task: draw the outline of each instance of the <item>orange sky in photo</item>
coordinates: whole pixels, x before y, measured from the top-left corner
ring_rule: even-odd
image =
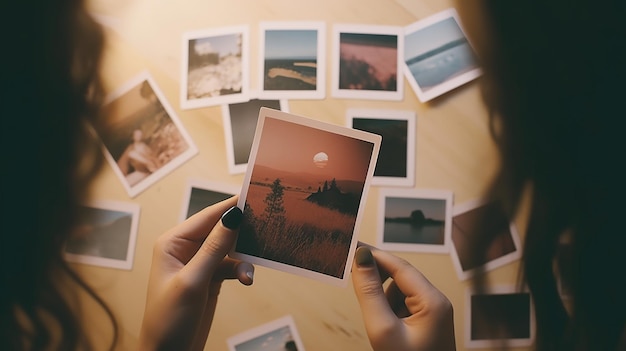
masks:
[[[373,144],[362,140],[325,131],[273,118],[267,117],[264,122],[263,130],[256,157],[255,165],[261,165],[284,171],[309,173],[337,179],[364,182],[370,161],[373,148]],[[313,158],[319,151],[328,154],[328,163],[324,168],[320,168],[315,165]]]

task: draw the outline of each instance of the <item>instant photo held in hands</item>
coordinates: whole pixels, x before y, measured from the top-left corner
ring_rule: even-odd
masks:
[[[356,235],[362,218],[364,205],[378,155],[382,138],[378,135],[299,116],[263,107],[260,111],[251,153],[238,204],[245,214],[236,244],[229,254],[233,258],[341,286],[345,286],[357,243]]]

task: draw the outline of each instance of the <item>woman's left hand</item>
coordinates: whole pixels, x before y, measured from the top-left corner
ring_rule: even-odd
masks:
[[[243,217],[240,209],[236,207],[236,196],[206,208],[165,233],[157,241],[154,248],[146,305],[139,342],[141,350],[203,350],[212,322],[221,285],[225,279],[237,279],[246,286],[252,284],[254,268],[251,264],[224,257],[235,243],[236,231]]]

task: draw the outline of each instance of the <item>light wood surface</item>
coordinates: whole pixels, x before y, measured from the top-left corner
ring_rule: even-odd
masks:
[[[404,81],[404,100],[395,102],[331,98],[330,77],[332,48],[331,27],[336,23],[406,26],[418,20],[453,6],[450,0],[330,0],[304,1],[282,0],[174,1],[152,0],[91,0],[91,9],[106,25],[107,42],[104,72],[107,89],[113,90],[142,71],[149,71],[199,148],[199,153],[187,162],[134,198],[130,198],[110,167],[106,165],[96,181],[93,191],[93,198],[138,203],[141,207],[133,269],[129,271],[79,265],[81,269],[115,311],[122,328],[121,349],[135,349],[142,318],[153,243],[161,233],[178,223],[188,179],[193,178],[238,186],[243,182],[243,174],[231,175],[228,170],[221,110],[219,106],[187,110],[180,109],[181,37],[186,31],[244,24],[250,26],[250,82],[252,90],[257,88],[258,22],[263,21],[324,21],[327,25],[327,87],[325,100],[289,100],[290,112],[345,126],[347,108],[365,108],[411,110],[417,113],[416,168],[416,188],[452,190],[456,204],[479,198],[496,166],[495,152],[486,125],[487,114],[481,102],[477,82],[470,83],[427,103],[420,103],[409,84]],[[307,350],[370,350],[352,285],[342,288],[257,266],[254,286],[245,287],[235,282],[227,282],[222,290],[214,324],[205,350],[227,350],[226,338],[286,315],[292,315]],[[465,294],[468,283],[458,279],[449,254],[397,253],[421,270],[452,302],[455,308],[455,325],[458,350],[464,350],[465,317]],[[372,186],[367,200],[363,225],[358,237],[362,242],[375,243],[379,189]],[[515,284],[518,264],[514,262],[489,273],[490,280],[500,284]],[[95,311],[89,314],[101,324],[104,317]]]

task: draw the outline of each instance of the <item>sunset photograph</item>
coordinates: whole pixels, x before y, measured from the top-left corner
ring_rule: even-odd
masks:
[[[295,116],[263,108],[250,161],[253,165],[248,172],[240,202],[244,202],[244,221],[240,229],[235,252],[338,278],[344,278],[348,257],[355,241],[354,232],[361,209],[362,198],[373,172],[373,164],[380,145],[380,137],[373,134],[302,118],[310,123],[302,124]],[[279,118],[269,117],[267,113],[279,116]]]

